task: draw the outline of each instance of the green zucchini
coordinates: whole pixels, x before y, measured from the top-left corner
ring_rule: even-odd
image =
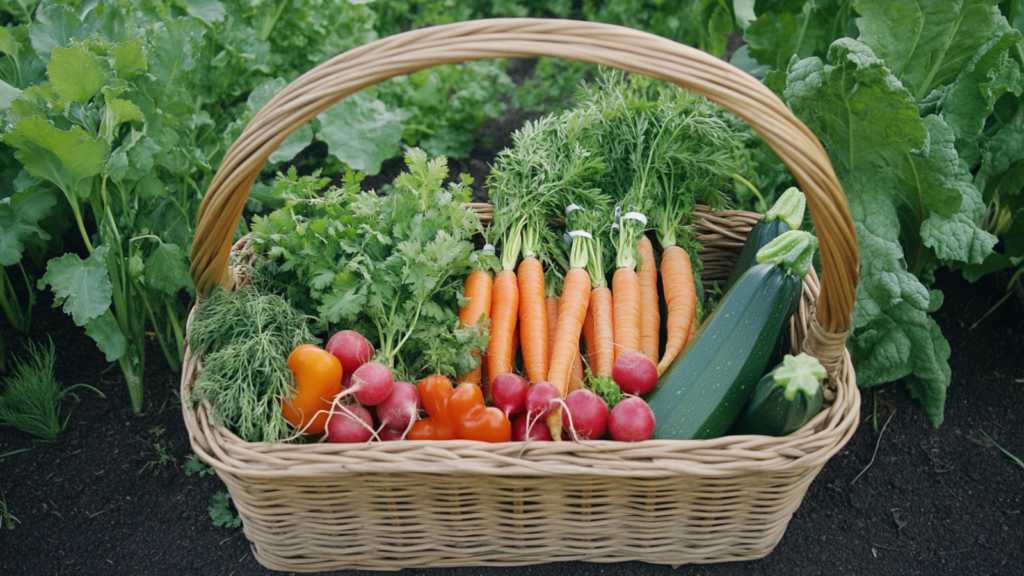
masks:
[[[821,411],[824,392],[819,381],[828,376],[826,370],[817,359],[802,352],[797,356],[786,355],[781,363],[759,381],[751,399],[733,426],[732,434],[754,434],[770,436],[784,436],[796,431]]]
[[[785,232],[799,229],[802,221],[806,203],[805,197],[799,189],[792,187],[781,195],[762,220],[753,227],[749,234],[735,266],[723,289],[727,290],[755,263],[755,258],[758,251],[770,242]]]
[[[692,340],[659,379],[658,385],[646,399],[655,416],[654,439],[701,439],[718,437],[726,432],[750,397],[756,384],[764,373],[778,338],[786,324],[794,295],[802,292],[802,277],[809,269],[816,239],[807,232],[790,231],[777,238],[758,253],[759,263],[748,270],[726,294],[711,315],[704,321]]]

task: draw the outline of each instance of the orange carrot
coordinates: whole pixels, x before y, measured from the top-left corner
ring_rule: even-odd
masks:
[[[696,317],[695,313],[691,322],[688,333],[687,342],[688,344],[691,338],[692,339],[696,332],[697,324]]]
[[[526,257],[520,263],[518,271],[518,284],[520,300],[519,313],[519,323],[521,332],[524,367],[530,382],[547,381],[549,355],[547,309],[545,301],[544,274],[539,259]]]
[[[588,310],[588,318],[591,322],[593,334],[586,335],[587,343],[588,360],[593,375],[602,375],[611,376],[615,358],[615,320],[612,291],[605,286],[592,288]]]
[[[490,315],[491,303],[492,279],[488,273],[480,269],[471,273],[466,279],[464,296],[470,300],[466,305],[460,308],[459,316],[460,326],[464,328],[476,324]],[[481,384],[481,366],[476,368],[459,379],[459,383],[466,382]],[[479,357],[479,351],[474,351],[474,357]]]
[[[559,304],[556,339],[549,369],[549,380],[564,398],[567,393],[569,378],[573,362],[577,359],[580,335],[590,297],[591,287],[590,276],[584,268],[573,267],[566,275]],[[547,423],[553,438],[561,438],[561,410],[548,417]]]
[[[517,321],[512,334],[512,344],[511,357],[512,359],[510,372],[518,372],[517,358],[517,354],[520,350],[520,323]]]
[[[516,324],[519,300],[518,285],[515,273],[511,270],[505,269],[494,278],[492,293],[490,337],[487,355],[489,379],[492,380],[502,374],[512,371],[514,358],[513,341],[513,334]]]
[[[641,306],[640,283],[635,269],[622,267],[617,269],[613,277],[614,339],[614,358],[617,359],[624,354],[641,350]]]
[[[657,272],[652,244],[646,236],[642,236],[639,245],[642,262],[639,274],[641,306],[641,322],[640,329],[641,351],[656,364],[658,363],[658,356],[660,344],[660,325],[661,321],[657,283]]]
[[[567,394],[583,387],[584,376],[583,361],[579,346],[577,346],[576,357],[571,369],[570,378],[567,390]]]
[[[548,322],[548,352],[549,362],[554,349],[554,345],[557,327],[559,296],[547,296],[545,300]]]
[[[549,350],[553,352],[557,326],[559,296],[547,296],[546,301],[548,315],[549,333]],[[578,345],[576,355],[576,359],[573,363],[571,370],[567,393],[570,393],[575,390],[581,388],[584,378],[583,359]]]
[[[677,246],[670,246],[662,253],[661,272],[667,308],[667,336],[665,352],[658,366],[659,376],[663,373],[686,344],[689,336],[689,327],[693,321],[696,309],[696,291],[690,261],[686,250]]]

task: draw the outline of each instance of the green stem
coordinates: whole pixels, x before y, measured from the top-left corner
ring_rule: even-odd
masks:
[[[90,255],[94,252],[94,248],[89,238],[89,236],[85,228],[80,207],[73,192],[67,195],[77,224],[81,235],[84,241]]]
[[[163,334],[158,323],[148,298],[144,296],[141,298],[160,346],[167,362],[172,371],[177,372],[180,367],[173,355]]]
[[[0,267],[0,304],[14,328],[21,333],[27,332],[29,322],[22,313],[21,307],[14,290],[13,285],[4,267]],[[32,308],[30,302],[29,310]]]
[[[177,365],[180,366],[184,359],[184,336],[178,316],[170,300],[165,300],[168,317],[169,322],[174,333],[175,341],[178,353],[177,360]]]
[[[406,334],[390,354],[390,358],[397,356],[397,353],[412,334],[417,323],[423,301],[421,300],[417,305],[417,309],[411,324]]]

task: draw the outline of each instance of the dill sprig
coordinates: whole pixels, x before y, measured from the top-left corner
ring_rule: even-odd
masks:
[[[287,365],[288,355],[299,345],[319,342],[308,327],[314,319],[300,312],[279,295],[262,292],[251,285],[232,292],[219,288],[197,307],[189,333],[190,344],[194,353],[205,359],[197,375],[191,398],[194,403],[209,399],[216,419],[234,428],[241,437],[248,441],[278,442],[290,436],[290,428],[279,407],[282,398],[295,396],[294,378]]]

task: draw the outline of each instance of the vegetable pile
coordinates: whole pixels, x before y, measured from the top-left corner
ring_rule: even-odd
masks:
[[[406,154],[408,169],[380,194],[360,191],[361,174],[347,173],[338,188],[317,173],[299,178],[294,168],[279,177],[274,194],[283,207],[253,219],[249,247],[257,256],[250,286],[232,294],[219,293],[200,305],[190,337],[198,353],[206,355],[192,398],[211,401],[216,419],[235,428],[244,439],[270,442],[317,439],[346,443],[376,440],[573,441],[713,438],[736,429],[769,434],[790,433],[820,409],[820,398],[784,417],[782,405],[794,399],[788,387],[781,401],[769,388],[748,408],[750,425],[735,423],[777,353],[784,326],[797,307],[817,243],[811,234],[798,230],[804,212],[804,196],[794,189],[786,193],[749,237],[738,270],[714,311],[704,319],[696,246],[686,227],[695,205],[725,206],[722,189],[732,180],[739,137],[706,100],[677,89],[610,72],[585,92],[577,108],[528,123],[514,137],[515,146],[500,153],[489,181],[495,217],[488,230],[468,208],[467,177],[445,185],[447,161],[414,148]],[[314,334],[332,334],[325,348],[316,347]],[[815,397],[804,376],[802,393]]]

